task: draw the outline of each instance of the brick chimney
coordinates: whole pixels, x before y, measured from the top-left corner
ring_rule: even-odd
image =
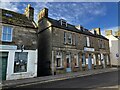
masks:
[[[34,20],[34,8],[30,6],[32,5],[28,4],[28,6],[26,8],[24,13],[29,20]]]
[[[95,28],[93,29],[96,34],[101,35],[101,31],[100,28]]]
[[[38,17],[38,21],[42,19],[43,17],[48,18],[48,9],[46,8],[44,8],[39,12]]]
[[[107,36],[112,35],[112,30],[105,30],[105,35]]]

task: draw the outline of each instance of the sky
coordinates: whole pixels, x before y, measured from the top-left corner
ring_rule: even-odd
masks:
[[[90,30],[93,28],[95,28],[100,27],[101,29],[102,34],[105,35],[104,30],[113,29],[111,30],[116,31],[118,26],[118,3],[116,2],[3,2],[0,4],[0,8],[1,8],[13,11],[20,13],[24,13],[25,7],[27,7],[28,4],[32,4],[31,5],[34,9],[34,18],[37,23],[37,16],[41,9],[43,9],[45,7],[49,9],[49,17],[53,18],[58,20],[62,18],[63,19],[64,19],[69,23],[75,25],[81,25],[86,28]]]

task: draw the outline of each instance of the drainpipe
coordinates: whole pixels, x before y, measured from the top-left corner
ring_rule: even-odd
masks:
[[[52,51],[52,75],[54,75],[54,51]]]

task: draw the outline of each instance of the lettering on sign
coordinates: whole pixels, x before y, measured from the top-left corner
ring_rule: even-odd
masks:
[[[94,48],[90,48],[84,47],[84,51],[95,51]]]

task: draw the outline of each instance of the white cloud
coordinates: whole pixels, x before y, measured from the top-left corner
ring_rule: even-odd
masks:
[[[49,2],[45,1],[47,2],[30,2],[33,3],[32,6],[33,8],[34,6],[34,17],[36,22],[37,20],[37,18],[38,14],[42,8],[47,7],[49,10],[49,16],[52,18],[58,19],[62,18],[66,19],[69,23],[74,24],[84,24],[89,23],[96,18],[94,17],[97,16],[102,16],[106,14],[106,8],[100,3],[96,2],[98,3],[93,2],[89,3],[73,2],[75,3],[68,2],[64,3],[60,2],[62,3],[58,2],[60,3],[56,2],[58,3],[54,2]],[[22,12],[23,14],[23,11],[25,7],[25,5],[26,7],[28,3],[22,3],[22,4],[18,2],[16,3],[7,2],[3,2],[0,4],[0,8],[5,8],[3,9],[11,10],[17,12]],[[22,8],[20,8],[21,10],[18,9],[18,5],[19,6],[21,5]],[[11,0],[7,0],[9,1]]]
[[[20,4],[16,3],[6,2],[1,2],[0,7],[1,8],[2,8],[13,11],[18,12],[19,11],[18,6]]]

